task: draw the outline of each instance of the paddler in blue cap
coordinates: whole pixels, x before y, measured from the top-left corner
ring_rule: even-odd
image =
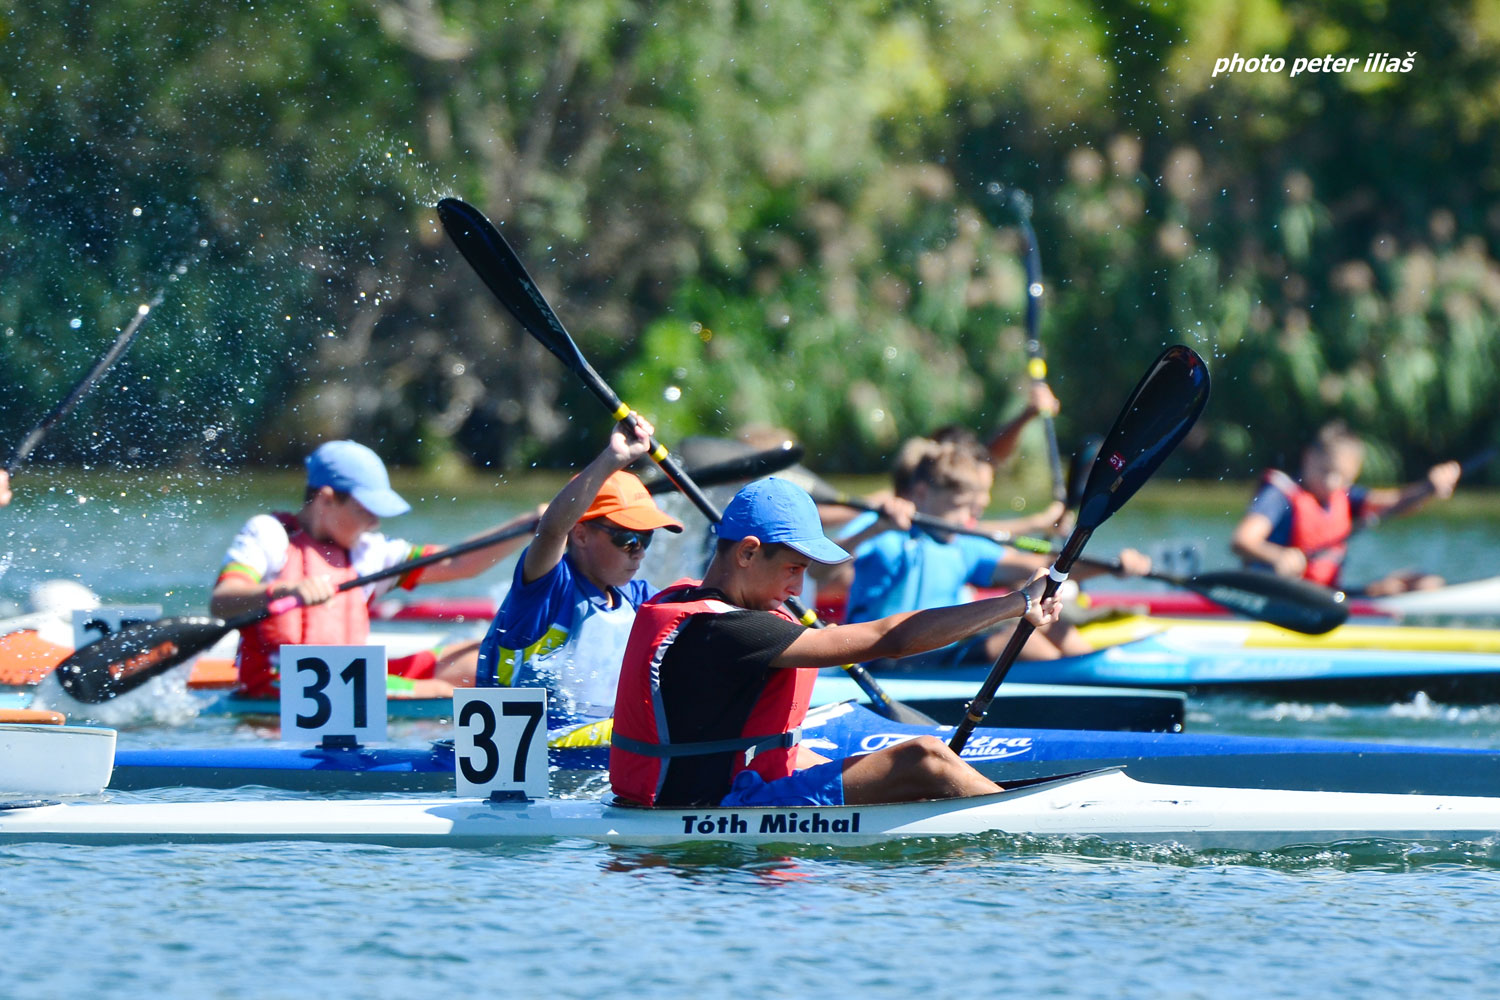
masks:
[[[612,712],[620,661],[637,609],[656,589],[636,576],[656,530],[683,531],[681,522],[660,510],[643,483],[624,469],[649,452],[653,425],[638,416],[634,429],[618,423],[604,449],[554,497],[539,520],[535,536],[518,562],[512,585],[480,647],[477,682],[479,686],[545,687],[549,693],[549,715],[553,725],[594,722]]]
[[[379,519],[405,514],[411,506],[391,487],[384,463],[373,450],[352,440],[327,441],[306,458],[307,479],[303,506],[295,513],[258,514],[250,518],[231,542],[212,592],[210,612],[226,618],[264,610],[270,602],[289,595],[298,598],[298,607],[242,629],[237,659],[238,692],[255,697],[277,697],[279,648],[287,644],[359,645],[368,642],[370,602],[393,587],[413,588],[420,582],[439,582],[470,578],[490,568],[521,544],[520,540],[478,549],[389,580],[342,592],[337,589],[342,582],[380,571],[416,557],[442,551],[443,546],[419,546],[379,533]],[[470,641],[389,661],[391,693],[412,696],[447,697],[454,686],[472,684],[478,643]],[[535,516],[529,511],[501,527],[518,524]]]
[[[829,761],[797,743],[817,669],[883,657],[898,657],[935,649],[1022,615],[1039,628],[1057,619],[1057,600],[1041,601],[1042,578],[1020,591],[959,606],[897,614],[878,620],[817,630],[801,626],[780,605],[801,592],[809,564],[836,564],[851,557],[824,534],[815,502],[801,487],[774,477],[747,484],[730,502],[719,525],[716,551],[702,581],[681,580],[640,607],[624,656],[616,704],[610,767],[614,794],[642,806],[713,805],[727,807],[858,804],[956,797],[997,791],[997,785],[960,760],[942,741],[926,735],[871,754]]]

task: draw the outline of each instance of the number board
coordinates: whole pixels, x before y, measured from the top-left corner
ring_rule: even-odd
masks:
[[[159,619],[162,614],[162,606],[158,604],[146,605],[135,605],[103,606],[92,609],[73,609],[72,614],[74,648],[78,649],[125,628]]]
[[[502,688],[456,689],[454,697],[456,783],[458,795],[486,797],[494,793],[519,794],[527,798],[544,798],[549,794],[550,776],[547,755],[546,690],[539,688]]]
[[[382,645],[356,646],[316,645],[284,645],[280,649],[281,727],[283,740],[319,742],[332,737],[352,737],[356,743],[386,740],[387,728],[386,679],[386,648]]]

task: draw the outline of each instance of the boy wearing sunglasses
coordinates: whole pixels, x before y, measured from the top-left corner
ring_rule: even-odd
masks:
[[[478,686],[546,687],[552,725],[598,720],[612,713],[622,654],[638,608],[655,590],[635,577],[656,529],[682,532],[683,525],[659,509],[641,481],[623,469],[649,452],[653,426],[639,418],[635,430],[617,424],[605,449],[557,494],[541,517],[534,538],[518,562],[513,583],[480,647],[477,675]]]

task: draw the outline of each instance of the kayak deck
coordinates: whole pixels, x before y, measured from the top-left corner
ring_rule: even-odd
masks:
[[[144,843],[236,843],[266,841],[317,841],[409,847],[484,847],[514,841],[579,839],[609,844],[652,846],[687,843],[870,845],[895,840],[989,834],[1179,845],[1196,849],[1270,850],[1363,840],[1478,841],[1500,833],[1500,799],[1212,788],[1142,783],[1113,770],[1063,777],[971,799],[864,806],[735,809],[705,808],[633,809],[589,799],[497,803],[473,799],[371,799],[124,804],[28,805],[0,809],[0,843],[47,842],[93,845]]]

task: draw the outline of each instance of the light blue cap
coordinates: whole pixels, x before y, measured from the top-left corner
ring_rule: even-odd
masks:
[[[368,447],[350,440],[338,440],[324,443],[305,459],[308,487],[328,486],[337,491],[348,493],[371,513],[379,517],[394,517],[410,511],[410,505],[391,488],[386,467],[377,454]]]
[[[820,564],[835,564],[850,559],[850,554],[825,536],[815,502],[804,489],[787,480],[770,477],[752,482],[741,488],[728,505],[716,530],[719,538],[737,541],[753,535],[764,543],[782,543]]]

